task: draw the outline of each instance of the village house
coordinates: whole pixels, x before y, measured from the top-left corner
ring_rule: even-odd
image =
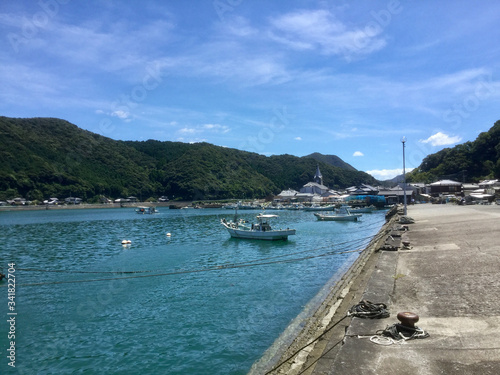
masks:
[[[396,186],[396,187],[388,189],[380,190],[378,194],[385,197],[386,205],[399,204],[404,204],[405,192],[404,188],[400,186]],[[411,204],[415,199],[415,192],[412,187],[406,186],[406,203]]]
[[[430,184],[431,191],[430,192],[431,196],[436,197],[447,195],[454,195],[459,196],[463,194],[462,183],[456,181],[448,180],[441,180]]]

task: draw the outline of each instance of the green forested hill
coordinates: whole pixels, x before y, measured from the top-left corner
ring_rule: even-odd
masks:
[[[177,142],[162,142],[151,140],[143,142],[117,141],[83,130],[64,120],[49,118],[19,119],[0,117],[0,201],[20,196],[33,200],[42,200],[52,196],[61,198],[76,196],[90,201],[101,195],[115,198],[133,195],[143,199],[165,195],[182,199],[261,198],[287,188],[299,189],[302,185],[311,180],[319,163],[325,184],[333,188],[340,188],[362,183],[375,183],[374,178],[365,173],[332,166],[307,157],[300,158],[288,155],[266,157],[258,154],[220,147],[205,143],[189,144]]]
[[[500,121],[497,121],[489,131],[480,133],[475,141],[463,143],[452,148],[446,148],[434,154],[428,155],[423,161],[419,167],[406,176],[410,181],[419,182],[433,182],[442,178],[453,179],[459,181],[476,182],[483,179],[491,179],[500,178]]]
[[[314,153],[306,156],[314,159],[321,162],[342,168],[354,171],[356,171],[356,169],[349,164],[343,161],[342,159],[335,155],[324,155],[316,152]]]

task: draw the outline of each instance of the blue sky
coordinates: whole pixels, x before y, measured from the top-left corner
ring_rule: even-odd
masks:
[[[367,171],[380,179],[391,178],[402,171],[402,136],[406,137],[406,170],[419,166],[425,156],[456,144],[474,140],[480,132],[487,131],[500,117],[500,27],[500,1],[388,1],[240,0],[130,1],[22,0],[0,4],[0,115],[14,117],[55,117],[65,119],[85,129],[114,139],[204,142],[268,155],[287,154],[302,156],[315,152],[337,155],[359,170]]]

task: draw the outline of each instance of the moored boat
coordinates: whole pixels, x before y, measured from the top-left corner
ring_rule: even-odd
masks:
[[[333,214],[323,215],[325,214],[314,213],[314,214],[319,221],[357,221],[359,217],[363,216],[362,215],[358,213],[351,213],[348,207],[349,206],[342,206],[338,209],[334,211],[336,212]]]
[[[268,240],[287,240],[289,235],[295,235],[296,231],[295,229],[273,229],[269,223],[270,219],[278,217],[277,215],[263,214],[258,214],[256,223],[250,225],[242,220],[238,221],[227,221],[223,218],[220,223],[226,228],[231,237],[236,238]]]
[[[370,206],[361,207],[351,208],[350,211],[352,213],[371,213],[377,210],[377,209],[374,205],[370,205]]]
[[[227,209],[234,209],[247,210],[262,209],[262,205],[260,203],[256,202],[247,203],[243,203],[240,201],[237,203],[227,204],[223,206],[222,207],[222,208]]]
[[[304,206],[304,211],[332,211],[336,208],[335,207],[334,205],[323,205],[325,206],[317,205],[311,205],[313,206],[305,207]]]
[[[155,207],[151,206],[152,207],[146,206],[138,206],[135,211],[139,214],[153,214],[158,212]]]

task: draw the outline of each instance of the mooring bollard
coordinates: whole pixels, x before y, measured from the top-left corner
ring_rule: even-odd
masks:
[[[397,319],[400,321],[403,326],[411,328],[415,328],[415,322],[416,324],[419,320],[419,316],[416,314],[412,312],[399,312],[397,315]]]

